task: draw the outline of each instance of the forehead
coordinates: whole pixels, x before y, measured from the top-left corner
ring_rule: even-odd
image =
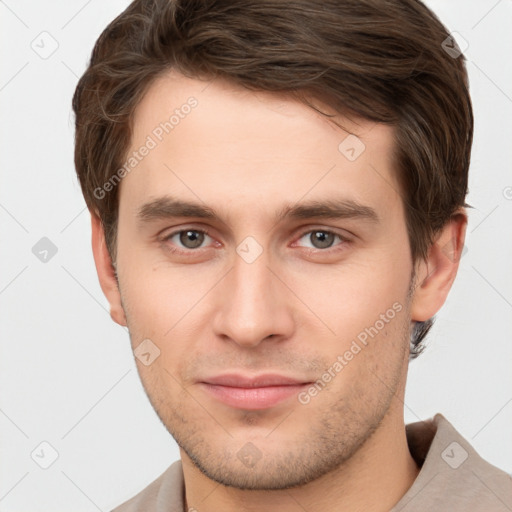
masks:
[[[223,79],[204,81],[183,76],[175,70],[171,70],[154,81],[135,110],[133,126],[133,141],[139,140],[159,127],[170,121],[171,126],[166,128],[173,132],[188,133],[187,126],[192,129],[196,138],[222,137],[221,127],[244,128],[238,134],[237,143],[243,135],[253,134],[261,138],[264,134],[261,129],[286,128],[280,135],[280,139],[291,139],[299,133],[306,135],[313,142],[317,139],[324,139],[329,132],[332,140],[326,140],[326,143],[338,140],[349,133],[359,134],[370,140],[374,151],[378,149],[385,151],[393,144],[393,128],[359,118],[347,119],[321,100],[309,97],[309,101],[317,108],[330,116],[331,120],[285,92],[277,92],[249,90]],[[267,137],[272,138],[274,130],[268,130]],[[164,137],[169,134],[164,128]],[[346,131],[335,125],[340,124]],[[183,122],[187,117],[192,120]],[[212,126],[218,129],[212,132]]]
[[[319,199],[334,192],[340,192],[363,204],[372,203],[384,211],[401,202],[392,160],[394,141],[392,127],[363,120],[350,120],[339,115],[334,118],[345,130],[334,124],[326,117],[290,96],[263,91],[251,91],[222,80],[202,81],[172,71],[157,79],[151,86],[134,113],[132,141],[128,156],[144,146],[151,147],[122,181],[121,204],[128,197],[130,204],[140,206],[142,201],[168,194],[206,202],[217,210],[235,204],[237,199],[249,205],[279,209],[278,200],[295,202],[306,196],[310,199]],[[315,102],[322,111],[335,114],[326,104]]]

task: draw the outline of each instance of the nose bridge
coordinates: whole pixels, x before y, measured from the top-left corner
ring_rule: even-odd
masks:
[[[270,336],[288,336],[293,328],[291,313],[287,306],[285,292],[269,268],[270,260],[269,256],[264,250],[254,259],[244,257],[244,253],[240,254],[240,246],[235,256],[232,269],[223,281],[215,324],[216,334],[222,336],[231,338],[235,342],[241,345],[254,346]]]
[[[268,258],[261,256],[255,261],[249,263],[239,257],[235,258],[234,268],[232,274],[232,280],[233,293],[239,300],[237,303],[242,313],[244,310],[256,312],[259,310],[262,312],[265,305],[270,303],[273,290],[272,275],[268,267]]]

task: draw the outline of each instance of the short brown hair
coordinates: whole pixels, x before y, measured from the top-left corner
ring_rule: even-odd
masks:
[[[223,78],[248,89],[285,93],[313,107],[307,98],[318,98],[335,111],[394,126],[396,144],[394,152],[401,195],[406,207],[406,219],[412,259],[425,258],[436,234],[465,202],[473,131],[473,118],[464,55],[445,51],[450,35],[435,15],[418,0],[201,0],[135,0],[125,11],[109,24],[97,41],[88,67],[78,84],[73,99],[73,108],[76,116],[75,165],[87,206],[101,218],[111,256],[115,261],[118,206],[118,187],[98,197],[97,192],[122,165],[131,141],[133,113],[154,79],[173,68],[189,77],[204,79]],[[411,342],[411,357],[421,352],[420,343],[432,325],[433,319],[415,325]]]

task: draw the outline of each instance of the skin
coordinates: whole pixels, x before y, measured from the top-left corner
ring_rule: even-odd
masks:
[[[148,396],[159,417],[180,446],[186,489],[186,505],[200,512],[242,510],[316,511],[389,510],[406,492],[420,471],[408,451],[404,428],[403,403],[408,365],[411,322],[429,319],[441,308],[455,278],[468,220],[463,209],[441,230],[425,261],[413,263],[409,247],[404,208],[392,162],[393,136],[392,127],[340,118],[341,124],[365,144],[365,151],[353,162],[337,149],[348,133],[298,101],[274,93],[249,91],[220,80],[207,83],[170,72],[153,83],[137,109],[130,152],[140,147],[155,127],[194,95],[199,104],[121,181],[117,245],[116,278],[99,219],[92,213],[93,249],[100,282],[116,322],[128,326],[133,350],[147,338],[159,348],[160,356],[147,366],[136,360]],[[200,382],[206,378],[228,372],[250,375],[275,373],[315,383],[359,335],[396,304],[401,310],[305,405],[294,396],[267,409],[252,411],[229,406],[213,397]],[[283,207],[343,197],[374,209],[379,222],[364,218],[308,218],[275,220]],[[141,219],[141,208],[159,198],[172,198],[211,207],[216,218],[157,216]],[[250,235],[263,252],[250,264],[235,250]],[[209,230],[198,248],[186,248],[177,230]],[[318,232],[333,244],[316,248],[312,235]],[[240,456],[249,450],[254,457],[248,466]],[[445,247],[451,243],[455,254],[447,258]]]

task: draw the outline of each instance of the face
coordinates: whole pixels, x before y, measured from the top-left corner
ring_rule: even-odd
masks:
[[[244,489],[281,489],[310,482],[350,459],[390,413],[396,414],[393,396],[403,391],[409,350],[411,258],[402,203],[391,156],[393,145],[392,128],[368,122],[355,123],[339,118],[351,135],[308,107],[288,97],[240,89],[223,81],[201,82],[171,72],[154,83],[136,111],[130,156],[136,150],[141,158],[121,182],[116,262],[122,306],[135,352],[143,355],[137,364],[144,387],[155,410],[180,447],[183,455],[214,481]]]

